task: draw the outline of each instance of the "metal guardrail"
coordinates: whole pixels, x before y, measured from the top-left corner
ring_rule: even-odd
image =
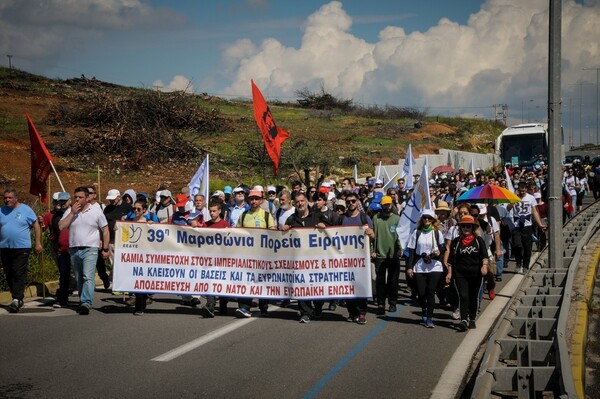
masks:
[[[600,227],[600,202],[595,202],[581,211],[563,227],[564,248],[562,265],[548,265],[548,252],[545,248],[539,255],[528,273],[522,281],[517,292],[509,302],[494,326],[481,362],[471,397],[479,399],[512,397],[525,398],[577,398],[566,340],[566,329],[573,282],[583,248],[588,242],[590,238]]]

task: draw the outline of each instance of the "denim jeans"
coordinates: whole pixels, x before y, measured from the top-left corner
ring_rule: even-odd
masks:
[[[502,277],[503,273],[504,261],[504,255],[505,251],[504,244],[501,240],[500,242],[500,247],[503,253],[500,257],[496,257],[496,265],[497,269],[496,276],[498,277]]]
[[[70,253],[66,252],[64,253],[58,254],[59,285],[59,287],[56,294],[58,302],[62,305],[66,305],[68,303],[70,280],[71,262],[71,258]]]
[[[80,247],[78,248],[71,248],[71,262],[77,283],[81,304],[91,308],[93,303],[93,297],[95,289],[95,275],[98,252],[98,247]]]

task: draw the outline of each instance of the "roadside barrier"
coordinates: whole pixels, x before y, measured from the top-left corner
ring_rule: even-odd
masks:
[[[548,265],[548,248],[543,250],[523,280],[517,292],[509,302],[494,326],[481,362],[471,397],[479,399],[503,397],[534,398],[578,398],[574,382],[566,339],[568,314],[572,297],[573,280],[577,270],[583,248],[600,227],[600,202],[594,202],[566,223],[563,228],[564,247],[563,251],[563,263],[558,265]]]

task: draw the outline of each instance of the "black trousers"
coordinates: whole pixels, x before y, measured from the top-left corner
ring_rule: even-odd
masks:
[[[27,248],[11,249],[13,248],[2,248],[0,251],[0,255],[3,266],[3,268],[10,291],[13,299],[23,300],[27,279],[27,272],[28,260],[31,249]]]
[[[59,284],[56,294],[59,304],[64,305],[68,304],[69,291],[70,285],[71,261],[69,252],[66,252],[58,254],[58,258]]]
[[[349,317],[357,317],[360,315],[366,315],[368,306],[368,302],[367,298],[356,298],[352,299],[346,299],[346,307],[349,313]]]
[[[310,301],[298,301],[298,304],[301,316],[307,315],[310,316],[320,316],[322,312],[323,304],[324,306],[325,301],[319,300],[314,300]]]
[[[533,230],[532,226],[516,228],[512,231],[512,241],[511,245],[516,264],[521,266],[525,268],[529,267],[532,251],[532,240]]]
[[[473,276],[455,276],[454,280],[459,296],[459,305],[461,317],[461,320],[475,320],[479,306],[479,293],[483,283],[483,277],[479,275]]]
[[[399,258],[375,258],[376,284],[376,289],[377,303],[379,307],[384,307],[386,298],[390,305],[396,305],[398,297],[398,285],[400,269]]]
[[[96,268],[99,278],[103,281],[109,280],[109,276],[107,272],[106,265],[104,258],[102,256],[102,250],[103,249],[99,248],[98,253],[98,255],[96,263]]]
[[[415,280],[418,288],[419,301],[422,309],[426,312],[426,316],[430,319],[433,315],[435,303],[435,294],[438,283],[443,273],[441,272],[430,272],[428,273],[414,273]]]

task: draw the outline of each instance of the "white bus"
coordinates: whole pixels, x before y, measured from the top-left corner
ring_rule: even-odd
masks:
[[[503,165],[509,163],[516,166],[530,166],[542,155],[544,162],[548,163],[548,124],[538,123],[529,123],[512,126],[504,130],[497,138],[495,144],[495,150]],[[564,145],[561,145],[561,159],[564,158]]]

